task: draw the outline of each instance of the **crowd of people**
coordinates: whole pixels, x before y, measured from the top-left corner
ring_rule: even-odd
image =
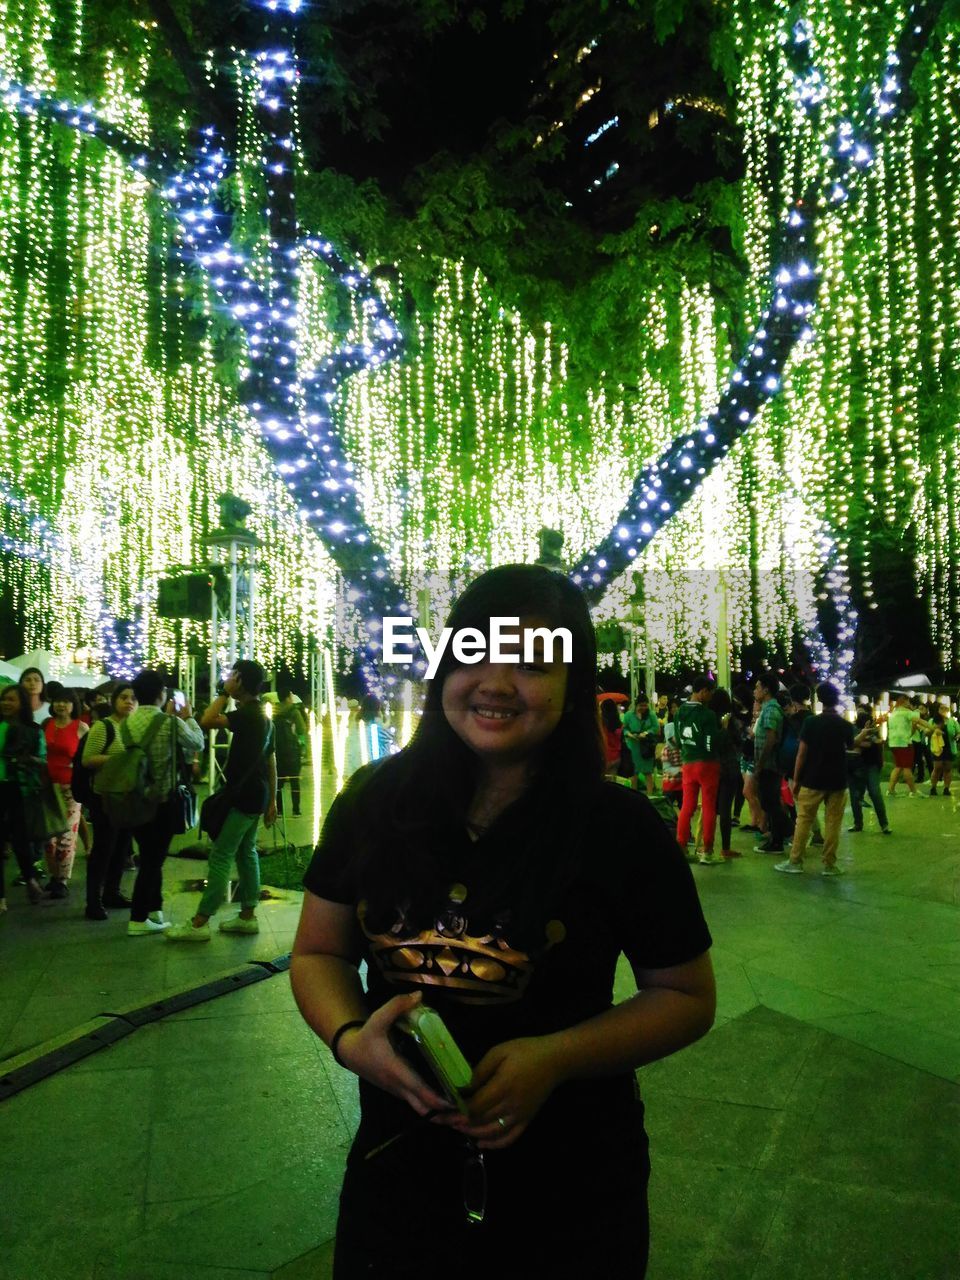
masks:
[[[902,783],[910,797],[919,795],[918,784],[929,778],[928,796],[949,795],[960,729],[948,702],[929,702],[900,690],[892,694],[888,711],[861,702],[852,721],[840,714],[841,692],[828,681],[813,690],[801,683],[784,689],[776,672],[759,672],[752,684],[740,684],[730,693],[705,676],[695,678],[684,696],[662,695],[654,708],[644,691],[626,708],[621,695],[598,694],[608,776],[654,795],[659,778],[662,799],[675,807],[677,839],[704,866],[739,858],[730,838],[735,827],[755,834],[760,852],[790,855],[774,866],[782,872],[800,872],[808,845],[820,846],[824,875],[840,875],[836,847],[848,797],[852,813],[851,833],[863,832],[865,807],[872,808],[881,834],[891,835],[886,803]],[[881,783],[885,757],[884,727],[893,762],[886,789]],[[695,842],[691,836],[695,814],[700,824]],[[811,705],[814,691],[820,710],[815,714]]]
[[[12,850],[30,904],[68,898],[79,844],[86,851],[85,916],[90,921],[107,921],[111,909],[128,913],[127,934],[133,937],[164,933],[171,941],[205,941],[211,937],[209,922],[227,898],[231,864],[236,861],[240,878],[240,913],[221,922],[221,933],[258,933],[256,914],[260,888],[256,833],[261,817],[268,826],[276,819],[278,786],[275,722],[265,713],[261,695],[267,674],[258,662],[239,660],[198,720],[182,693],[169,689],[161,672],[150,670],[90,692],[83,705],[76,691],[45,678],[37,668],[26,668],[17,683],[0,689],[0,913],[7,910],[4,871],[7,846]],[[192,919],[176,925],[164,917],[162,884],[163,866],[173,838],[196,825],[194,780],[207,732],[223,729],[231,734],[222,787],[217,794],[217,822],[211,810],[206,826],[211,838],[207,887]],[[284,734],[285,764],[300,769],[288,734]],[[298,727],[290,708],[281,704],[277,721]],[[131,897],[124,894],[121,880],[127,870],[135,871]],[[299,807],[299,789],[291,788],[295,812]]]
[[[734,860],[733,829],[753,831],[780,873],[802,874],[808,844],[820,846],[824,876],[836,876],[839,835],[849,793],[854,832],[863,831],[865,806],[889,836],[886,802],[902,784],[911,797],[928,775],[930,796],[949,795],[960,730],[949,709],[897,694],[889,711],[862,705],[850,721],[833,683],[785,688],[771,671],[729,691],[698,675],[682,696],[638,697],[631,706],[596,691],[596,645],[585,601],[569,580],[540,566],[511,566],[481,575],[455,605],[449,626],[478,631],[494,617],[518,615],[534,660],[466,663],[443,657],[412,741],[397,752],[374,699],[356,710],[371,764],[358,768],[331,808],[305,879],[303,908],[291,964],[292,987],[302,1014],[342,1066],[360,1076],[361,1121],[347,1164],[336,1243],[335,1275],[416,1275],[438,1255],[465,1259],[464,1276],[488,1275],[509,1252],[519,1272],[579,1277],[589,1268],[643,1274],[647,1250],[648,1147],[634,1070],[705,1035],[716,1013],[709,935],[688,861],[709,865]],[[203,944],[226,897],[232,862],[239,872],[239,913],[219,922],[223,934],[257,934],[260,891],[257,828],[277,818],[283,770],[299,774],[302,715],[289,690],[280,689],[273,716],[264,714],[264,667],[239,660],[200,717],[150,669],[87,700],[31,669],[0,692],[0,873],[9,843],[30,903],[68,897],[78,846],[87,849],[86,917],[101,922],[113,909],[128,912],[127,934]],[[164,916],[162,874],[171,839],[187,825],[193,767],[209,731],[231,734],[223,789],[205,801],[201,825],[212,837],[207,885],[189,918],[175,925]],[[469,1083],[458,1092],[398,1035],[426,1002],[440,1012],[468,1062]],[[572,661],[556,662],[543,650],[545,633],[559,624],[571,632]],[[623,954],[636,975],[638,994],[614,1004],[614,974]],[[136,875],[129,899],[121,884],[136,850]],[[884,737],[894,764],[883,788]],[[300,809],[299,786],[289,787],[293,811]]]

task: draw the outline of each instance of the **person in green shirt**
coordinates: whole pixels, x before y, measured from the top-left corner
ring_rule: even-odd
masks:
[[[703,853],[699,860],[706,865],[716,862],[713,851],[717,816],[717,801],[721,771],[718,736],[720,723],[708,706],[716,686],[712,678],[703,675],[694,680],[689,699],[679,706],[674,722],[676,740],[680,748],[682,762],[683,802],[678,822],[677,839],[683,849],[689,841],[692,818],[702,790],[702,821]]]
[[[888,744],[892,752],[894,763],[888,783],[888,795],[893,796],[898,782],[902,776],[912,797],[917,794],[913,772],[914,752],[911,740],[917,729],[928,723],[932,733],[932,722],[924,722],[910,703],[909,695],[901,691],[895,695],[895,708],[886,716]]]
[[[623,721],[623,733],[634,765],[636,789],[652,791],[656,760],[656,744],[660,736],[660,722],[651,707],[646,693],[640,693],[637,697],[633,709],[627,712]]]

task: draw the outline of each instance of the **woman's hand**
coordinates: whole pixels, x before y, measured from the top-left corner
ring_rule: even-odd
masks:
[[[345,1033],[338,1044],[338,1054],[343,1065],[364,1079],[408,1103],[418,1115],[423,1116],[432,1111],[446,1113],[435,1118],[436,1123],[446,1123],[459,1114],[443,1096],[431,1089],[395,1049],[389,1033],[399,1018],[421,1002],[420,992],[395,997],[372,1014],[363,1026]]]
[[[469,1099],[469,1117],[455,1119],[453,1126],[475,1141],[481,1149],[500,1149],[510,1146],[519,1138],[562,1079],[555,1050],[544,1037],[531,1037],[505,1042],[489,1050],[474,1072]]]

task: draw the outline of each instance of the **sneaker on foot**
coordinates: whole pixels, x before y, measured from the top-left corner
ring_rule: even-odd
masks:
[[[881,829],[881,833],[885,835],[892,835],[892,830],[888,827],[890,826],[886,826]]]
[[[844,874],[838,866],[834,865],[830,866],[825,866],[822,870],[820,874],[825,877],[836,877]]]
[[[740,851],[732,849],[725,849],[721,851],[721,857],[726,860],[739,858],[742,856]]]
[[[811,846],[822,846],[824,843],[824,838],[822,833],[814,832],[810,841]]]
[[[168,922],[156,922],[148,918],[146,921],[129,921],[127,928],[128,936],[144,936],[162,932],[169,928]]]
[[[168,940],[180,942],[207,942],[211,940],[211,931],[208,923],[198,927],[188,921],[181,924],[167,927],[166,936]]]
[[[98,903],[87,904],[85,911],[85,918],[89,920],[100,921],[105,921],[109,919],[108,913],[103,906]]]
[[[802,861],[795,862],[788,859],[775,865],[774,869],[779,872],[790,874],[802,874],[804,870]]]
[[[238,915],[220,922],[219,932],[231,934],[259,934],[259,924],[256,918],[246,919]],[[703,857],[699,861],[704,862]]]
[[[855,825],[848,828],[848,832],[852,833],[861,832],[863,831],[863,825]]]
[[[755,845],[755,849],[759,852],[764,853],[781,853],[785,851],[783,845],[774,845],[765,840]]]
[[[163,910],[159,910],[148,913],[148,919],[154,922],[154,923],[166,926],[169,922],[165,921]]]
[[[70,895],[66,881],[55,879],[50,881],[46,891],[47,896],[51,899],[61,900],[66,898]]]

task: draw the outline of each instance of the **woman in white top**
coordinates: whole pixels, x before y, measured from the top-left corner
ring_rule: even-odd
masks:
[[[39,669],[34,667],[27,667],[21,674],[18,682],[27,696],[34,722],[42,725],[51,716],[50,705],[47,697],[45,677]]]

